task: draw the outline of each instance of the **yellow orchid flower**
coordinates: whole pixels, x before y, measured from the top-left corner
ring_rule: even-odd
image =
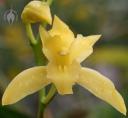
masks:
[[[90,55],[93,51],[93,46],[95,42],[99,39],[101,35],[94,35],[85,37],[81,35],[77,35],[75,39],[74,35],[67,25],[56,16],[54,18],[53,26],[51,30],[47,31],[42,27],[40,25],[40,34],[43,46],[43,51],[49,62],[47,66],[40,66],[31,68],[22,72],[14,78],[7,88],[3,96],[2,103],[3,105],[12,104],[18,101],[26,96],[35,92],[46,86],[51,83],[55,85],[59,94],[63,95],[67,94],[71,94],[73,93],[72,89],[73,85],[77,84],[85,88],[99,98],[105,101],[110,104],[119,111],[125,115],[126,115],[126,109],[124,101],[121,95],[119,94],[114,85],[109,79],[98,72],[94,70],[87,68],[81,67],[80,63]]]
[[[21,15],[22,20],[26,23],[29,23],[42,22],[44,21],[50,24],[52,23],[52,19],[50,9],[48,4],[49,3],[40,1],[34,0],[36,1],[32,1],[27,4],[24,9]]]

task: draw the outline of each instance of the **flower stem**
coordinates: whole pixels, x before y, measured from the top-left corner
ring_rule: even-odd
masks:
[[[31,24],[26,24],[26,29],[27,35],[29,39],[31,47],[32,47],[35,58],[36,65],[41,66],[41,65],[45,65],[47,64],[47,60],[42,52],[42,46],[41,41],[39,37],[35,38],[35,37],[32,30]],[[39,96],[39,107],[38,111],[37,118],[44,118],[44,113],[45,109],[47,106],[51,101],[54,97],[56,92],[56,89],[54,85],[51,85],[51,87],[47,95],[46,96],[46,91],[44,87],[41,91],[40,89]],[[44,1],[48,3],[50,5],[52,4],[53,0],[42,0],[43,3]],[[44,28],[46,25],[46,23],[41,23],[41,24]]]
[[[56,87],[52,84],[50,89],[46,97],[44,99],[43,98],[41,102],[46,105],[50,104],[49,103],[55,95],[56,91]]]
[[[39,107],[38,114],[37,118],[44,118],[44,113],[45,109],[50,102],[51,102],[55,95],[56,91],[56,89],[54,85],[51,85],[51,87],[46,97],[42,97],[40,98],[41,100],[39,104]]]
[[[36,64],[36,65],[41,66],[41,65],[45,65],[47,64],[47,60],[43,54],[42,51],[42,47],[40,38],[37,37],[36,39],[35,37],[32,30],[31,24],[26,24],[26,31],[29,38],[30,44],[33,50],[35,58]],[[54,85],[52,85],[47,95],[46,96],[46,91],[44,87],[41,91],[40,89],[39,96],[39,107],[38,111],[37,118],[43,118],[44,113],[45,109],[50,102],[53,98],[55,95],[56,89]],[[45,28],[45,25],[44,26]]]
[[[31,43],[31,44],[36,45],[37,44],[37,40],[36,42],[34,35],[32,31],[31,24],[26,24],[26,28],[27,36],[28,36]]]

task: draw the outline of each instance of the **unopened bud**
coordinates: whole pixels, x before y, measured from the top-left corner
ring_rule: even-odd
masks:
[[[22,13],[21,17],[23,21],[23,22],[28,23],[44,22],[48,22],[46,23],[50,24],[52,23],[52,19],[50,10],[49,6],[46,2],[36,1],[32,1],[26,5]]]

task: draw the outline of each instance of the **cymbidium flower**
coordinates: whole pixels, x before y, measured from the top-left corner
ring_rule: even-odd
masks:
[[[52,23],[52,19],[50,10],[49,6],[47,2],[38,1],[34,0],[36,1],[32,1],[27,4],[24,9],[21,16],[22,20],[26,23],[31,23],[40,22],[44,22],[44,21],[50,24]]]
[[[26,96],[35,92],[46,86],[51,83],[55,85],[59,94],[63,95],[67,94],[71,94],[73,93],[72,89],[73,85],[77,84],[85,88],[99,98],[105,101],[110,104],[123,114],[126,114],[126,108],[122,96],[119,94],[114,85],[109,79],[98,72],[89,68],[81,67],[80,63],[88,57],[93,51],[93,46],[95,42],[99,39],[101,35],[93,35],[84,37],[84,36],[78,34],[76,38],[75,37],[73,33],[65,23],[60,20],[56,15],[54,18],[53,26],[51,30],[47,31],[42,27],[40,25],[40,34],[43,46],[43,51],[45,55],[49,61],[48,65],[44,66],[39,66],[28,69],[22,72],[14,78],[7,88],[3,96],[2,103],[3,105],[12,104],[18,101]]]

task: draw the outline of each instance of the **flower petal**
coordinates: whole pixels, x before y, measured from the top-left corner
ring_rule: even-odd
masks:
[[[93,46],[97,40],[102,36],[100,35],[93,35],[85,37],[84,37],[81,35],[77,35],[77,37],[73,43],[70,50],[71,55],[72,59],[74,59],[78,61],[79,62],[81,62],[89,56],[93,51]]]
[[[31,94],[39,90],[50,83],[51,82],[47,79],[46,78],[46,68],[42,66],[38,66],[40,67],[34,67],[26,70],[17,75],[12,81],[9,85],[5,91],[5,92],[2,99],[2,105],[6,105],[15,103],[26,96]]]
[[[67,94],[71,94],[73,93],[72,88],[72,87],[76,82],[78,78],[80,68],[81,68],[80,64],[76,62],[72,62],[74,63],[71,65],[64,65],[64,66],[53,64],[55,63],[49,63],[47,69],[47,78],[49,78],[53,84],[55,84],[56,87],[59,93],[60,94],[62,95]]]
[[[46,40],[50,40],[51,36],[50,35],[46,29],[40,25],[39,30],[40,35],[43,46],[45,46],[45,43],[48,41]]]
[[[80,78],[77,83],[83,87],[87,89],[96,96],[110,104],[119,111],[125,115],[126,115],[126,109],[124,101],[122,97],[115,88],[113,83],[108,79],[107,78],[96,71],[86,68],[83,68],[81,69]]]
[[[67,25],[61,20],[56,16],[54,16],[53,26],[51,30],[49,31],[50,35],[55,36],[55,35],[59,35],[64,41],[65,39],[66,44],[69,46],[70,46],[74,39],[74,35],[72,31],[69,29],[68,25]]]

